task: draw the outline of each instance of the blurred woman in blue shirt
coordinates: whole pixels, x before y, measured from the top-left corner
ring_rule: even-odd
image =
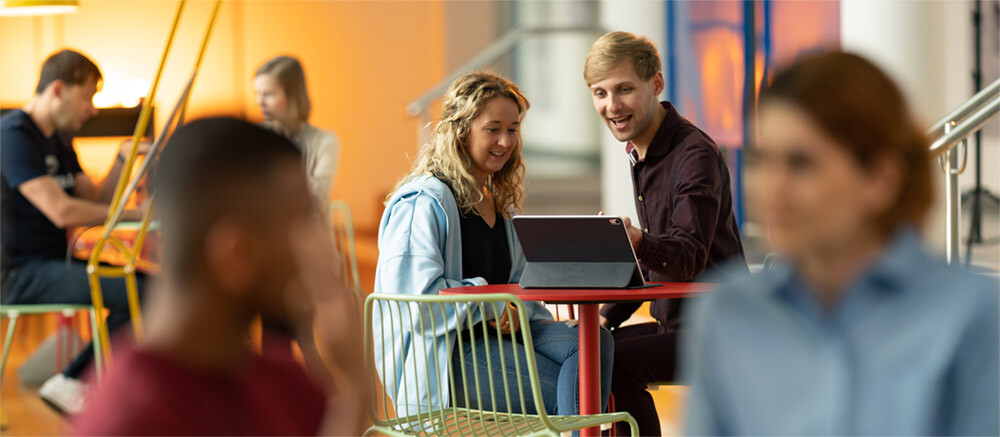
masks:
[[[776,76],[761,97],[759,145],[753,153],[750,193],[758,213],[768,226],[774,250],[783,261],[754,277],[725,277],[725,284],[699,302],[691,337],[686,338],[683,373],[692,387],[685,424],[690,435],[997,435],[1000,430],[999,369],[998,282],[952,266],[927,253],[917,232],[932,201],[929,145],[917,127],[897,86],[871,62],[848,53],[827,53],[804,58]]]

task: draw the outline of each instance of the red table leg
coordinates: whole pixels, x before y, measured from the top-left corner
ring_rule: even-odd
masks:
[[[579,343],[580,411],[580,415],[601,414],[600,389],[600,368],[599,319],[598,304],[580,304],[579,309]],[[581,430],[580,436],[601,436],[599,426]]]

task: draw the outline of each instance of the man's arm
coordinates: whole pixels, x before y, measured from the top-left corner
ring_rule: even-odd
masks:
[[[125,161],[131,150],[132,140],[129,139],[122,142],[113,164],[108,174],[101,182],[99,186],[94,183],[88,176],[81,172],[76,174],[76,184],[74,190],[74,196],[84,199],[106,203],[110,203],[114,194],[115,189],[123,168]],[[143,155],[149,150],[150,144],[144,141],[139,144],[139,154]]]
[[[677,167],[683,170],[671,194],[672,209],[671,226],[664,234],[656,235],[642,232],[640,241],[636,248],[636,255],[647,268],[677,281],[691,281],[703,274],[707,266],[709,250],[712,244],[722,207],[724,187],[717,155],[711,148],[696,149]],[[640,231],[632,227],[630,235]]]
[[[313,217],[294,227],[289,235],[295,261],[298,266],[298,293],[293,292],[292,305],[295,321],[299,332],[308,331],[316,332],[316,344],[326,351],[334,378],[337,382],[336,392],[329,393],[324,418],[319,435],[360,435],[368,423],[366,414],[373,390],[364,368],[363,326],[358,302],[346,287],[335,266],[341,262],[340,256],[333,247],[331,239],[319,217]]]
[[[108,205],[68,195],[52,176],[41,176],[25,182],[18,186],[19,192],[49,220],[56,226],[63,229],[74,226],[83,226],[98,223],[107,217]]]

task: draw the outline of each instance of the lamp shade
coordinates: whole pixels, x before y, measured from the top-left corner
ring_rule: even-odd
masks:
[[[0,16],[25,16],[50,15],[71,13],[77,11],[79,7],[79,2],[75,0],[0,0]]]

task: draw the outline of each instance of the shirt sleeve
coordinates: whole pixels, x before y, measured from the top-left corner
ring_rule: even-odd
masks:
[[[717,355],[713,352],[718,346],[717,335],[711,331],[715,326],[712,321],[718,311],[718,305],[713,304],[716,296],[708,296],[694,305],[691,327],[683,333],[680,344],[682,351],[680,369],[681,381],[690,388],[684,412],[684,434],[691,436],[715,436],[729,434],[722,419],[726,415],[719,410],[723,407],[719,401],[720,395],[716,383],[721,379],[716,372]],[[717,295],[718,291],[712,292]]]
[[[459,280],[447,278],[443,249],[445,242],[445,226],[438,222],[445,216],[434,199],[419,194],[396,202],[390,207],[388,220],[379,239],[380,256],[378,265],[376,292],[418,295],[437,295],[441,289],[466,286],[486,285],[486,281],[480,277]],[[430,324],[425,325],[428,330],[424,335],[440,336],[458,329],[469,313],[469,308],[463,305],[449,306],[446,314],[434,313],[434,332],[430,332]],[[413,319],[419,319],[420,308],[412,305]],[[493,319],[495,314],[487,314],[482,319]]]
[[[646,267],[675,281],[691,281],[700,276],[706,269],[709,252],[719,219],[724,191],[723,180],[717,154],[713,148],[701,147],[692,151],[677,167],[681,171],[676,179],[671,195],[672,208],[671,227],[662,235],[644,233],[642,242],[636,255]]]
[[[23,183],[39,177],[48,175],[43,153],[39,150],[26,132],[18,128],[3,129],[0,151],[0,172],[11,189],[16,189]]]
[[[324,204],[329,202],[335,175],[339,164],[339,158],[340,154],[338,138],[332,133],[321,130],[321,138],[316,151],[316,157],[313,168],[311,169],[310,182],[312,186],[312,190],[318,198],[324,202]]]

